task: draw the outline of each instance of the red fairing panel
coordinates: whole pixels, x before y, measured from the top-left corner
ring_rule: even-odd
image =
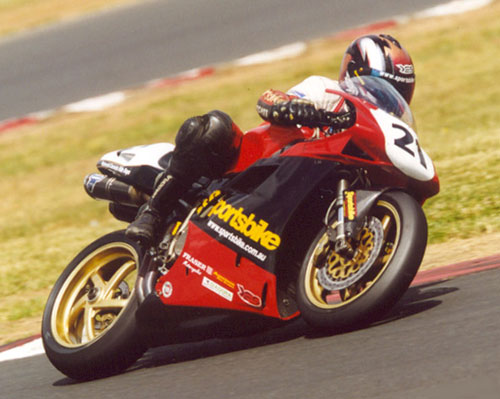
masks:
[[[257,313],[266,316],[277,318],[281,318],[278,312],[276,294],[276,277],[244,257],[237,257],[236,253],[215,240],[190,222],[186,243],[182,253],[168,273],[160,278],[156,286],[156,291],[164,304],[170,305],[217,308]]]
[[[243,137],[239,158],[232,170],[228,171],[228,173],[242,172],[257,160],[269,157],[291,142],[307,138],[306,132],[297,128],[283,127],[271,124],[266,122],[255,128],[247,132]]]

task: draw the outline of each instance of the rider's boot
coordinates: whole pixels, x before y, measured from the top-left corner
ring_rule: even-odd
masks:
[[[148,245],[151,242],[163,219],[168,213],[171,207],[186,190],[188,188],[184,185],[179,180],[166,172],[160,179],[153,194],[145,205],[140,210],[136,218],[127,228],[125,232],[127,237],[141,242]]]

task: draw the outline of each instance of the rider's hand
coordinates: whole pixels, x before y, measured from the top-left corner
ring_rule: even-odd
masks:
[[[356,121],[356,115],[355,108],[348,106],[348,111],[340,112],[329,112],[324,110],[320,110],[320,121],[319,125],[329,127],[332,132],[340,131],[344,129],[350,128]]]
[[[314,127],[318,126],[321,121],[321,114],[319,110],[317,110],[313,102],[303,99],[293,99],[289,101],[288,108],[288,114],[287,116],[289,121],[294,123],[310,127]]]
[[[285,125],[300,125],[312,127],[318,126],[320,120],[321,114],[316,108],[312,102],[308,100],[295,98],[290,100],[277,103],[273,105],[270,111],[268,120],[274,123]]]

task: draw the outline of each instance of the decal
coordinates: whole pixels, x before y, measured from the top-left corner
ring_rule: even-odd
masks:
[[[216,271],[214,271],[213,276],[215,276],[217,280],[221,282],[232,289],[236,288],[235,287],[235,283],[226,278]]]
[[[355,219],[357,215],[356,196],[356,192],[354,191],[349,191],[345,190],[343,194],[344,200],[343,207],[344,205],[344,214],[347,219],[351,221]]]
[[[200,275],[201,275],[201,271],[203,271],[209,275],[212,275],[213,271],[212,267],[207,265],[186,252],[185,251],[182,255],[183,260],[183,265],[187,267],[191,270]]]
[[[130,175],[131,171],[129,168],[124,167],[124,166],[105,161],[100,161],[102,162],[99,162],[98,166],[102,167],[107,168],[114,171],[126,176]]]
[[[395,75],[384,71],[372,70],[372,75],[375,76],[393,80],[397,82],[407,83],[411,83],[415,82],[415,78],[413,77],[407,77]]]
[[[412,64],[396,64],[396,66],[401,74],[410,75],[412,75],[414,72],[414,68]]]
[[[213,208],[210,212],[209,216],[214,215],[226,223],[236,231],[240,233],[269,250],[275,250],[280,244],[280,237],[276,234],[267,230],[268,223],[261,219],[258,222],[254,220],[255,216],[252,212],[249,216],[244,214],[244,209],[241,207],[237,209],[228,204],[224,200],[220,200]]]
[[[260,100],[268,104],[269,105],[273,105],[279,103],[283,103],[289,100],[289,96],[282,92],[277,90],[270,89],[265,92],[261,96]]]
[[[397,118],[381,110],[371,110],[372,113],[380,127],[385,139],[385,151],[388,157],[395,167],[408,176],[419,181],[429,181],[434,177],[435,173],[433,164],[430,158],[420,146],[417,135],[412,128]]]
[[[394,123],[392,125],[393,128],[401,130],[405,135],[400,138],[394,140],[394,144],[398,146],[407,152],[411,155],[415,157],[416,155],[412,149],[409,146],[415,143],[420,161],[420,162],[425,169],[426,163],[423,154],[422,150],[419,144],[418,139],[415,139],[411,134],[404,126]]]
[[[203,277],[202,284],[202,286],[206,288],[216,294],[220,296],[228,301],[232,302],[233,298],[233,294],[232,292],[206,277]]]
[[[173,291],[173,287],[171,283],[172,282],[167,281],[163,284],[162,289],[162,294],[164,298],[168,298],[172,295]]]
[[[201,270],[196,268],[191,265],[188,261],[184,260],[183,263],[184,266],[192,272],[196,274],[200,275],[202,274]]]
[[[197,214],[201,214],[202,212],[209,204],[210,203],[221,194],[221,191],[220,190],[216,190],[210,194],[208,198],[206,198],[203,200],[201,205],[199,206],[197,210]],[[203,217],[207,216],[205,215],[201,216]]]
[[[207,217],[214,216],[237,232],[242,234],[246,237],[268,250],[274,250],[278,248],[281,242],[280,236],[266,229],[270,224],[261,219],[259,221],[255,220],[256,216],[252,213],[247,215],[242,207],[236,208],[227,203],[221,198],[209,211]],[[205,199],[200,207],[198,208],[197,213],[200,214],[211,201],[221,194],[218,190],[210,195],[208,199]]]
[[[94,173],[92,174],[87,176],[84,183],[87,190],[91,193],[93,193],[96,184],[104,179],[106,176],[100,174]]]
[[[266,261],[267,256],[255,248],[247,244],[238,236],[220,226],[212,221],[209,221],[207,225],[210,229],[214,230],[219,236],[224,238],[228,240],[249,254],[261,261]]]
[[[182,265],[184,266],[192,272],[198,275],[202,276],[202,271],[211,276],[213,276],[220,282],[224,284],[230,288],[234,290],[236,284],[216,271],[210,266],[207,265],[186,252],[182,254],[183,261]]]
[[[238,291],[237,292],[238,297],[245,303],[250,306],[256,308],[261,308],[262,306],[262,300],[261,298],[245,288],[242,284],[237,284]]]

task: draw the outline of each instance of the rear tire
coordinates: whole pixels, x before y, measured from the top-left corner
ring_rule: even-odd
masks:
[[[126,238],[123,231],[117,231],[99,238],[80,252],[68,265],[55,284],[47,302],[42,321],[42,338],[47,356],[54,366],[67,376],[76,379],[90,379],[107,376],[122,371],[134,363],[147,350],[140,337],[135,315],[138,305],[134,288],[142,252],[138,244]]]
[[[383,193],[369,213],[374,226],[380,226],[379,229],[367,227],[360,245],[360,250],[353,260],[347,260],[333,250],[333,245],[329,245],[325,226],[320,229],[310,246],[301,267],[298,279],[297,302],[304,320],[314,327],[339,331],[364,325],[374,321],[389,311],[406,291],[417,272],[424,254],[427,241],[427,224],[425,216],[419,204],[410,196],[402,191]],[[372,265],[365,270],[363,268],[369,261]],[[320,273],[320,267],[327,268]],[[331,288],[339,286],[337,290]]]

